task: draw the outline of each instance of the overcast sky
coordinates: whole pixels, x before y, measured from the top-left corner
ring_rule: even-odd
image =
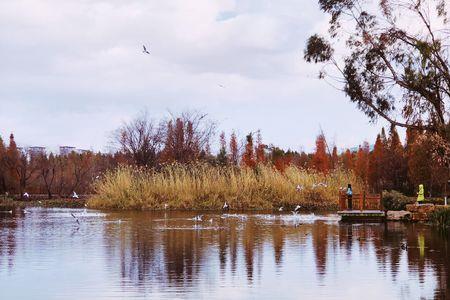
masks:
[[[330,140],[336,142],[339,148],[356,146],[364,140],[373,141],[382,124],[370,124],[365,116],[341,93],[317,78],[318,67],[303,62],[303,49],[308,35],[326,28],[327,18],[319,10],[316,0],[283,0],[277,1],[255,0],[103,0],[0,0],[0,135],[5,139],[13,131],[19,145],[39,145],[55,148],[60,145],[71,145],[84,149],[105,150],[111,131],[146,108],[155,119],[167,116],[168,111],[175,113],[188,109],[205,111],[228,135],[234,128],[242,138],[248,131],[261,130],[264,142],[278,145],[285,148],[312,150],[315,138],[321,127]],[[151,55],[142,54],[142,44],[148,45]]]

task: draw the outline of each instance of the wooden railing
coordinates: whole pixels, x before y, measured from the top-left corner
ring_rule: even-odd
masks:
[[[353,194],[352,199],[352,210],[384,210],[382,202],[382,194],[369,194],[364,192],[357,194]],[[348,200],[346,192],[339,192],[339,208],[341,211],[348,210]]]

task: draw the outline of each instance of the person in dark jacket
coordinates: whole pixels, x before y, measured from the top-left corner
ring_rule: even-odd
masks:
[[[348,184],[347,193],[346,192],[347,196],[347,202],[348,200],[347,208],[348,210],[352,210],[352,196],[353,194],[351,184]]]

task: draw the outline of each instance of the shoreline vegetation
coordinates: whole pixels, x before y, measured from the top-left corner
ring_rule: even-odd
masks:
[[[106,172],[104,176],[94,183],[94,194],[88,201],[89,208],[106,209],[145,210],[167,209],[200,210],[221,210],[225,202],[229,204],[231,210],[253,210],[276,209],[282,207],[285,212],[300,204],[303,210],[336,210],[338,206],[338,191],[350,182],[357,182],[356,178],[353,173],[336,170],[326,174],[310,170],[305,170],[290,165],[283,173],[267,165],[259,165],[254,169],[225,166],[213,166],[203,163],[197,163],[188,165],[174,164],[165,165],[159,172],[128,166],[121,166],[114,170]],[[358,185],[354,184],[355,191],[359,189]]]
[[[87,202],[87,199],[75,199],[63,198],[47,199],[33,200],[35,199],[29,200],[16,200],[8,198],[9,199],[0,199],[0,211],[8,211],[13,210],[17,208],[23,209],[27,207],[34,207],[55,208],[84,208]]]

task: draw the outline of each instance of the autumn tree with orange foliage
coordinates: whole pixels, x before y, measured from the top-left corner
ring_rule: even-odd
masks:
[[[295,156],[292,152],[288,151],[286,152],[283,150],[277,147],[272,146],[269,150],[270,150],[270,160],[273,165],[278,171],[283,172],[292,164],[294,156]]]
[[[253,168],[256,166],[256,162],[254,152],[253,137],[251,133],[246,136],[246,143],[244,152],[242,156],[242,159],[241,163],[244,167],[248,167]]]
[[[258,164],[262,163],[266,163],[266,157],[265,153],[266,145],[263,144],[262,139],[261,133],[262,132],[258,131],[257,136],[257,140],[255,149],[256,157],[256,163]]]
[[[346,171],[350,171],[354,169],[354,156],[350,150],[348,148],[342,156],[342,161],[343,169]]]
[[[388,143],[385,154],[386,154],[386,160],[382,168],[385,170],[385,177],[384,188],[389,190],[394,189],[398,190],[403,191],[406,185],[407,175],[407,165],[405,161],[404,149],[396,129],[393,125],[391,128],[389,134]]]
[[[331,167],[333,170],[338,168],[339,166],[339,158],[337,148],[338,147],[334,146],[332,151],[331,162]]]
[[[312,163],[314,168],[318,171],[323,173],[327,173],[329,171],[330,167],[330,160],[328,155],[326,151],[326,142],[325,137],[322,133],[317,137],[316,142],[316,147],[314,155],[312,159]]]
[[[374,192],[381,192],[383,185],[383,166],[384,152],[385,146],[382,141],[380,133],[378,135],[374,147],[373,151],[370,153],[369,158],[368,182],[370,186]]]
[[[368,184],[368,177],[369,159],[370,147],[368,143],[364,142],[362,146],[359,147],[356,157],[356,161],[354,171],[356,175],[364,184],[366,187]]]

